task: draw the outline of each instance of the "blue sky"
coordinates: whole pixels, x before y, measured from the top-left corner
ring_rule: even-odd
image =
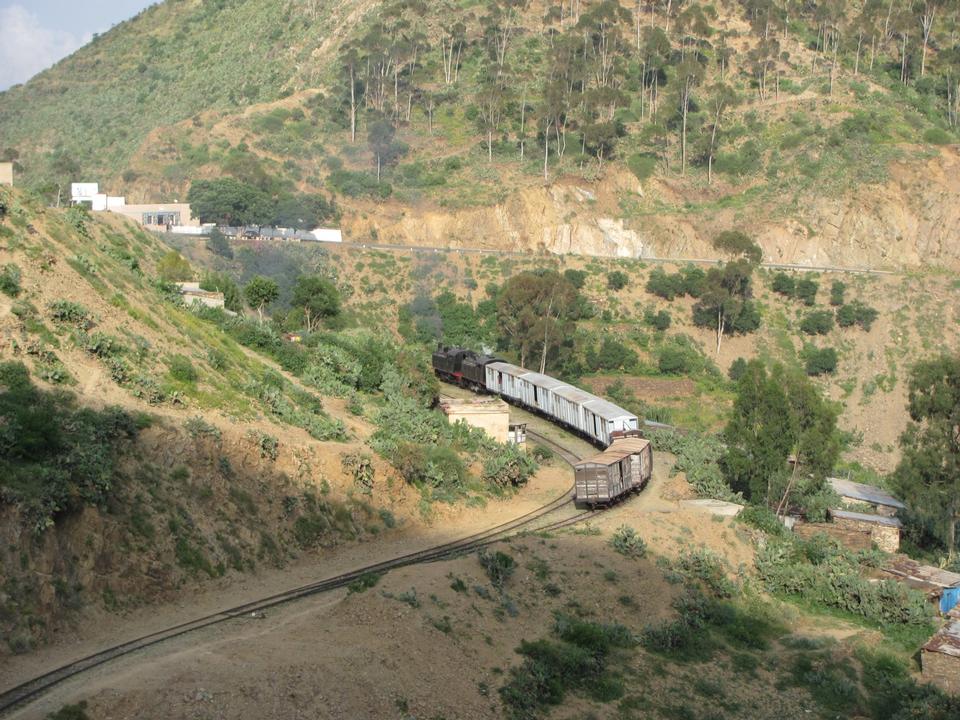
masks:
[[[89,41],[94,33],[102,33],[115,24],[131,17],[156,0],[89,0],[82,2],[75,0],[0,0],[0,91],[30,78]]]

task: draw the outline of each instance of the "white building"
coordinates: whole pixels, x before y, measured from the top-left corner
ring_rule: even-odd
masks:
[[[87,204],[92,211],[99,212],[108,211],[123,215],[147,227],[162,229],[171,229],[175,227],[200,227],[199,223],[193,216],[189,204],[183,203],[151,204],[128,205],[123,196],[111,196],[99,192],[99,185],[95,183],[71,183],[71,204]]]

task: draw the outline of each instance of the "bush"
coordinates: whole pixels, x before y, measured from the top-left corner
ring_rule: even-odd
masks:
[[[803,542],[783,540],[776,543],[769,543],[758,551],[756,564],[759,575],[770,592],[781,595],[800,597],[807,601],[830,607],[838,608],[881,624],[900,625],[923,625],[929,623],[930,611],[923,594],[892,580],[873,582],[863,577],[853,556],[835,547],[823,546],[821,540]]]
[[[807,314],[800,323],[800,330],[806,334],[811,335],[824,335],[830,332],[834,326],[834,314],[829,311],[814,311]]]
[[[649,277],[645,286],[646,291],[650,293],[671,301],[679,295],[684,294],[684,286],[683,277],[679,274],[667,274],[663,269],[658,267],[651,272]]]
[[[170,376],[175,380],[186,383],[192,383],[196,381],[199,376],[190,359],[183,355],[178,354],[169,358],[167,362],[169,369]]]
[[[774,275],[771,287],[774,292],[789,297],[793,297],[796,291],[796,282],[793,277],[782,272],[779,272]]]
[[[935,145],[947,145],[956,142],[956,139],[951,134],[940,128],[934,127],[926,130],[923,135],[924,142]]]
[[[586,271],[569,268],[564,271],[563,275],[578,291],[584,287],[588,274]]]
[[[728,370],[728,376],[731,381],[736,382],[740,379],[747,369],[747,362],[743,357],[739,357],[733,361],[733,362]]]
[[[516,568],[516,562],[513,557],[508,554],[501,551],[496,551],[491,553],[481,549],[478,553],[478,559],[482,568],[484,569],[493,587],[500,591],[502,591],[505,584],[513,574]]]
[[[607,274],[607,287],[612,290],[618,291],[626,287],[629,281],[629,277],[626,273],[619,271],[614,271]]]
[[[673,346],[667,346],[661,349],[658,359],[658,368],[661,373],[679,375],[689,372],[690,366],[688,360],[688,354],[681,349]]]
[[[843,282],[838,280],[834,280],[831,285],[830,298],[830,305],[837,307],[844,305],[844,299],[847,285]]]
[[[647,546],[645,542],[636,532],[633,528],[626,525],[621,525],[615,531],[611,538],[610,543],[614,550],[625,556],[635,558],[641,558],[645,557],[647,550]]]
[[[656,171],[657,159],[655,155],[643,153],[630,155],[627,161],[627,166],[639,180],[643,181],[648,179]]]
[[[751,505],[744,508],[737,516],[737,520],[744,523],[752,526],[772,536],[781,536],[786,533],[786,529],[774,512],[767,508],[762,506]]]
[[[120,441],[135,436],[138,431],[137,424],[131,416],[114,407],[101,411],[77,408],[73,396],[63,392],[49,393],[34,386],[24,365],[17,362],[0,363],[0,497],[20,507],[38,535],[54,524],[55,517],[78,509],[84,505],[103,505],[112,497]]]
[[[795,297],[803,302],[806,306],[812,306],[816,304],[816,297],[819,287],[817,282],[807,278],[797,281],[795,288]]]
[[[0,291],[10,297],[15,298],[21,293],[21,273],[20,268],[15,264],[11,263],[3,266],[0,270]]]
[[[665,331],[671,326],[672,320],[670,313],[666,310],[662,310],[656,313],[651,310],[646,310],[643,317],[644,324],[659,331]]]
[[[90,313],[80,304],[65,300],[57,300],[49,305],[49,309],[50,317],[54,320],[61,323],[73,325],[80,329],[85,330],[89,329],[93,326],[94,322]]]
[[[833,348],[826,348],[820,349],[813,348],[804,351],[803,356],[805,359],[805,370],[807,375],[812,376],[818,376],[835,372],[838,362],[838,356],[837,351]]]
[[[858,325],[865,331],[869,331],[879,314],[877,310],[859,301],[854,302],[841,306],[837,311],[836,317],[838,326],[846,328]]]
[[[505,445],[497,452],[488,457],[483,466],[482,477],[484,481],[498,488],[517,487],[524,486],[537,469],[537,463],[534,458],[521,450],[515,445]]]

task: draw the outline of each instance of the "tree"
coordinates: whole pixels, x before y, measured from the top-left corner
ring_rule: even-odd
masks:
[[[960,356],[946,355],[918,363],[912,369],[909,383],[907,407],[911,420],[900,440],[902,458],[893,475],[894,484],[913,512],[934,521],[951,557],[956,553],[956,529],[960,516]]]
[[[384,119],[378,119],[371,123],[368,129],[368,143],[375,158],[377,173],[377,181],[380,182],[383,166],[392,164],[404,152],[404,146],[395,141],[395,128],[390,122]]]
[[[689,58],[681,62],[677,70],[677,75],[679,90],[679,97],[681,120],[681,174],[685,174],[687,155],[687,131],[689,112],[694,88],[699,84],[703,76],[703,67],[693,58]]]
[[[335,285],[328,279],[315,275],[300,275],[295,283],[291,302],[292,306],[303,310],[308,332],[313,332],[323,319],[334,317],[340,314],[340,294]]]
[[[755,264],[759,264],[762,259],[762,248],[744,232],[737,230],[726,230],[718,234],[713,240],[713,246],[716,250],[735,256],[740,256]]]
[[[540,371],[544,373],[548,354],[568,335],[571,323],[580,317],[582,298],[570,282],[556,271],[547,270],[535,272],[524,272],[510,278],[504,285],[497,298],[497,312],[498,328],[505,344],[519,353],[521,366],[525,364],[532,352],[540,351]]]
[[[264,191],[252,185],[228,177],[212,180],[197,180],[192,183],[187,196],[192,212],[203,222],[210,222],[228,226],[269,224],[273,220],[275,208],[272,198]]]
[[[225,309],[238,313],[242,311],[242,300],[240,291],[238,285],[230,276],[225,273],[215,272],[209,272],[204,274],[200,284],[200,289],[212,292],[221,292],[224,296],[224,305]]]
[[[796,491],[807,497],[823,490],[825,479],[839,458],[840,442],[836,427],[838,407],[824,399],[817,387],[806,377],[776,364],[769,374],[759,360],[748,362],[737,384],[737,395],[732,413],[724,433],[727,451],[720,464],[732,488],[745,492],[752,501],[765,504],[782,512],[787,508],[790,496]],[[787,463],[792,454],[794,462],[792,472]]]
[[[170,282],[179,282],[188,281],[193,278],[193,271],[188,261],[181,256],[178,252],[171,250],[162,257],[157,265],[158,273],[163,280]]]
[[[716,350],[719,355],[723,335],[728,334],[752,332],[759,326],[759,315],[751,300],[752,294],[751,278],[753,266],[748,260],[737,260],[718,268],[710,268],[705,279],[703,292],[700,299],[693,309],[693,321],[699,327],[714,327],[717,343]]]
[[[831,283],[830,298],[830,305],[836,307],[844,305],[845,300],[846,284],[840,280],[836,280]]]
[[[724,83],[720,82],[710,87],[709,93],[712,121],[710,125],[710,138],[707,152],[708,162],[708,184],[712,184],[712,170],[716,151],[718,135],[724,112],[739,102],[739,97],[733,89]]]
[[[218,228],[214,227],[210,232],[207,238],[206,247],[212,253],[228,259],[233,259],[234,254],[226,237]]]
[[[264,308],[276,300],[279,296],[279,289],[277,284],[273,279],[258,275],[253,278],[244,288],[244,296],[250,306],[257,310],[261,325],[263,321],[263,312]]]

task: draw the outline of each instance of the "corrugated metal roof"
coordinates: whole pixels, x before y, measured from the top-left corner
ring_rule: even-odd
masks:
[[[905,509],[906,505],[888,492],[878,487],[839,478],[827,478],[836,493],[841,496],[872,504]]]
[[[922,648],[924,651],[941,653],[955,657],[960,658],[960,621],[952,621],[936,633],[932,637]]]
[[[486,366],[503,373],[518,377],[530,372],[530,371],[512,364],[504,362],[495,362]]]
[[[534,372],[528,372],[521,378],[539,387],[551,390],[562,387],[568,387],[568,384],[546,375]]]
[[[618,462],[628,456],[642,452],[650,444],[648,440],[640,438],[626,438],[615,440],[606,450],[592,457],[583,460],[575,464],[575,469],[589,465],[608,465]]]
[[[600,399],[595,396],[595,395],[573,386],[560,388],[555,391],[556,395],[575,403],[582,404]]]
[[[604,419],[608,420],[626,417],[635,417],[632,413],[603,399],[598,398],[585,404],[585,407]]]
[[[933,566],[923,565],[918,562],[908,558],[897,558],[883,568],[886,572],[903,578],[915,586],[920,587],[928,591],[939,591],[945,588],[960,586],[960,574],[944,570]]]
[[[828,513],[835,518],[872,523],[887,526],[901,528],[903,524],[896,518],[882,516],[836,509],[830,509]]]

